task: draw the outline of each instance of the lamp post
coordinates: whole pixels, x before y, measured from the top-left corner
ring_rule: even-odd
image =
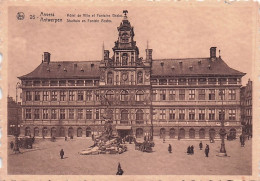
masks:
[[[19,127],[21,126],[17,124],[19,124],[19,117],[18,113],[19,115],[18,109],[19,111],[18,106],[18,94],[17,92],[19,91],[17,91],[21,84],[19,83],[21,82],[17,82],[16,87],[16,104],[17,108],[16,121],[14,133],[15,139],[14,151],[16,154],[16,152],[20,153],[19,147],[18,144],[18,139],[20,132],[19,134],[18,127]]]
[[[225,137],[227,133],[226,132],[224,126],[224,117],[225,113],[224,115],[223,100],[223,88],[220,93],[222,102],[221,117],[221,128],[219,132],[219,134],[221,138],[221,146],[220,151],[218,156],[227,156],[227,155],[225,147]],[[220,81],[220,86],[222,85],[222,81]]]

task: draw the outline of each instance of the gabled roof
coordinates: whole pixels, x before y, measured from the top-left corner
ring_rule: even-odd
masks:
[[[231,68],[220,58],[210,59],[212,58],[186,58],[184,59],[160,59],[154,60],[152,61],[152,65],[151,76],[200,76],[204,75],[211,76],[211,75],[226,76],[234,75],[235,76],[242,76],[246,74]]]
[[[99,69],[100,61],[61,61],[57,62],[49,62],[51,63],[44,62],[40,64],[37,68],[30,73],[17,78],[20,78],[18,79],[38,78],[99,78]]]

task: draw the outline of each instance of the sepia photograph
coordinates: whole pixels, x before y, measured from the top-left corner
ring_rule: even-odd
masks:
[[[194,4],[162,3],[152,7],[153,2],[140,5],[119,4],[84,6],[64,5],[8,6],[7,16],[8,20],[8,43],[7,94],[6,146],[7,152],[7,175],[104,175],[117,177],[154,175],[159,176],[175,175],[213,176],[243,176],[250,178],[253,174],[255,165],[253,156],[255,133],[253,117],[253,96],[256,77],[255,73],[256,3],[239,4],[224,1],[218,4]]]

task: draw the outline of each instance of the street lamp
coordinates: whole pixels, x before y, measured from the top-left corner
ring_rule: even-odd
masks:
[[[20,82],[17,82],[16,87],[16,104],[17,108],[16,121],[15,128],[16,128],[14,132],[15,140],[14,150],[15,154],[16,152],[20,153],[18,143],[18,137],[20,133],[19,134],[18,127],[19,127],[21,126],[17,124],[19,124],[19,117],[18,113],[19,115],[18,109],[19,111],[18,106],[18,96],[17,91],[19,87],[20,89],[20,84],[21,86]]]
[[[224,116],[225,114],[223,108],[224,110],[223,105],[223,93],[224,95],[223,91],[225,90],[221,89],[220,95],[221,95],[222,104],[221,115],[221,128],[219,132],[219,134],[221,138],[221,146],[220,151],[218,156],[227,156],[226,150],[225,147],[225,135],[227,134],[224,128]],[[222,85],[222,81],[220,79],[220,86]]]

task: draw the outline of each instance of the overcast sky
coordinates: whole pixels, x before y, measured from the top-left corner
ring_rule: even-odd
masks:
[[[8,80],[9,84],[8,87],[9,95],[15,97],[15,86],[18,81],[17,77],[28,73],[32,71],[41,63],[42,57],[42,53],[46,51],[51,53],[51,61],[73,61],[100,60],[102,56],[102,43],[111,52],[118,35],[117,28],[122,20],[122,18],[103,18],[112,20],[112,23],[66,23],[67,13],[76,14],[121,14],[124,9],[128,10],[128,18],[134,28],[135,34],[135,40],[139,48],[141,57],[145,57],[145,49],[149,40],[149,48],[153,49],[153,59],[166,58],[186,58],[209,57],[209,51],[210,47],[215,46],[221,50],[222,59],[231,67],[248,74],[242,79],[244,85],[249,78],[252,78],[253,44],[253,18],[254,12],[251,6],[239,6],[224,4],[221,6],[201,6],[199,8],[192,5],[188,6],[147,6],[135,7],[131,6],[125,7],[100,7],[96,8],[84,7],[72,7],[68,8],[62,7],[10,7],[9,12],[8,47],[8,59],[9,65]],[[48,18],[63,18],[63,23],[46,23],[40,22],[40,12],[49,13],[54,13],[55,17]],[[17,12],[24,12],[26,19],[18,21],[16,17]],[[31,21],[29,15],[35,15],[36,19]]]

